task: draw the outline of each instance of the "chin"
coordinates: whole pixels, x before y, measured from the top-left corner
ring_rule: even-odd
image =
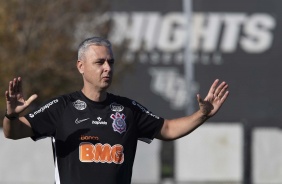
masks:
[[[109,88],[110,86],[110,84],[106,84],[102,86],[101,89],[105,90]]]

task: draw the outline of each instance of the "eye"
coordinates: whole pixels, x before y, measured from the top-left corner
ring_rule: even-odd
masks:
[[[99,65],[103,65],[105,61],[104,59],[100,59],[95,62],[95,63]]]
[[[114,64],[114,59],[110,59],[108,60],[107,60],[109,64],[112,64],[110,65]]]

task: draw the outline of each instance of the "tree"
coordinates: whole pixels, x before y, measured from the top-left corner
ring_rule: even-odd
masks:
[[[77,57],[77,40],[81,40],[89,36],[85,34],[78,34],[80,29],[89,33],[106,37],[109,32],[111,23],[109,19],[103,20],[102,17],[109,9],[109,2],[104,0],[92,0],[74,1],[62,0],[58,1],[42,0],[10,0],[0,2],[0,61],[0,81],[1,85],[0,94],[0,113],[4,114],[5,110],[5,105],[4,92],[8,86],[8,81],[17,76],[22,76],[24,83],[24,93],[28,96],[34,93],[38,93],[39,97],[33,105],[36,106],[40,104],[45,100],[58,95],[82,88],[82,81],[75,65]],[[93,24],[88,24],[88,20],[98,20]]]

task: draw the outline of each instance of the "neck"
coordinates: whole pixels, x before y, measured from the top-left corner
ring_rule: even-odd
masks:
[[[91,100],[97,102],[101,102],[105,100],[106,100],[107,96],[107,92],[106,91],[102,91],[88,90],[84,87],[83,86],[82,90],[81,90],[84,95]]]

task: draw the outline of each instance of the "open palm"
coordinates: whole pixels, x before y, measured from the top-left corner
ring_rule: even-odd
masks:
[[[225,101],[229,93],[229,91],[227,91],[228,87],[228,85],[226,82],[222,82],[219,86],[219,81],[217,78],[212,85],[207,95],[204,100],[203,100],[198,93],[197,98],[199,104],[200,110],[205,116],[210,117],[216,114],[222,105]]]
[[[9,83],[8,91],[5,92],[6,101],[7,109],[7,114],[12,115],[17,115],[19,114],[27,108],[33,100],[34,101],[37,97],[37,95],[35,94],[31,96],[28,100],[25,100],[23,96],[22,85],[22,81],[20,77],[16,78],[15,78],[11,81]]]

